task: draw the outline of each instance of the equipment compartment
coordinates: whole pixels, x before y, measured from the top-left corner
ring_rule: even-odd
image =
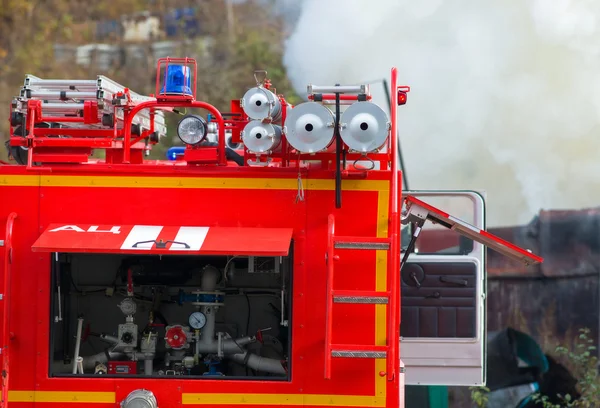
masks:
[[[66,376],[83,377],[98,376],[179,378],[183,376],[201,379],[244,379],[289,380],[291,293],[291,257],[194,256],[52,253],[52,306],[50,344],[50,377]]]

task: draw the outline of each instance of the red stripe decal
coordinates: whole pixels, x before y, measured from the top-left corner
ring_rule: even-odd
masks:
[[[439,215],[449,219],[450,215],[416,198],[412,196],[406,196],[406,201],[420,206],[438,215]]]
[[[174,241],[180,228],[179,226],[165,226],[161,231],[157,238],[156,237],[156,242],[161,242]],[[172,242],[169,242],[166,247],[168,250],[172,244]],[[152,249],[156,249],[156,245],[154,245]]]
[[[515,245],[485,231],[481,230],[480,233],[483,236],[505,246],[523,255],[540,263],[543,262],[543,258],[536,255]]]

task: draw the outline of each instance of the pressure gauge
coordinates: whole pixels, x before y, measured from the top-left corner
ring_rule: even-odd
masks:
[[[201,312],[195,312],[191,314],[189,318],[189,322],[190,326],[194,329],[199,329],[203,328],[206,323],[206,316]]]

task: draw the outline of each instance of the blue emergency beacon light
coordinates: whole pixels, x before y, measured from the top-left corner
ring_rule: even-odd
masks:
[[[183,65],[179,65],[171,64],[167,66],[167,77],[161,93],[169,95],[185,95],[192,96],[193,94],[191,88],[191,80],[190,67]]]

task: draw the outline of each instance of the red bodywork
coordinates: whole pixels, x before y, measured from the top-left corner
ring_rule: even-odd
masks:
[[[193,99],[177,100],[172,98],[132,105],[131,114],[148,107],[189,106],[208,108],[219,124],[219,147],[207,150],[213,155],[203,166],[183,166],[172,163],[143,162],[138,140],[132,140],[130,132],[85,138],[76,130],[72,139],[36,138],[33,131],[24,139],[15,137],[12,144],[29,146],[28,166],[0,165],[0,216],[7,224],[1,256],[4,280],[2,318],[3,408],[78,406],[115,407],[133,390],[144,388],[154,392],[160,408],[172,408],[188,405],[208,408],[236,406],[391,407],[400,406],[401,380],[399,352],[400,300],[399,286],[400,244],[399,194],[401,177],[395,154],[382,153],[369,156],[385,165],[388,170],[369,171],[342,169],[342,207],[336,209],[335,154],[314,154],[312,167],[298,163],[298,154],[280,153],[274,165],[263,167],[235,166],[225,160],[223,136],[225,127],[239,132],[240,124],[233,120],[227,122],[215,108]],[[157,379],[153,378],[53,378],[49,377],[50,289],[50,259],[52,251],[168,254],[179,251],[200,254],[286,256],[292,240],[293,274],[290,381]],[[110,163],[76,163],[87,149],[100,147],[104,142],[112,151]],[[385,296],[390,304],[333,304],[333,295]],[[330,351],[334,349],[385,351],[388,358],[330,358]],[[155,227],[154,243],[133,247],[126,239],[140,226]],[[388,250],[334,250],[335,242],[364,241],[388,245]],[[393,108],[388,151],[396,152],[397,118]],[[176,237],[194,228],[195,244],[183,249]],[[32,165],[46,154],[50,159],[59,154],[62,164]],[[36,113],[39,106],[31,104],[29,130],[36,120],[49,120]],[[392,107],[397,105],[396,69],[392,70]],[[76,148],[73,154],[58,150],[70,141]],[[34,150],[45,143],[53,149],[37,154]]]

